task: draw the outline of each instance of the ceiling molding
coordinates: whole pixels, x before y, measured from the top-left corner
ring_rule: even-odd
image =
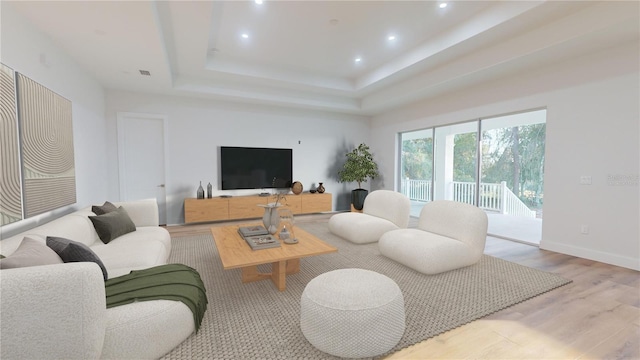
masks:
[[[228,101],[371,116],[423,99],[429,99],[505,76],[511,76],[550,64],[597,51],[619,43],[639,40],[640,6],[639,2],[535,1],[486,1],[452,2],[445,12],[436,9],[436,2],[269,2],[259,7],[252,2],[221,2],[142,1],[136,2],[2,2],[1,6],[12,6],[37,28],[51,37],[106,88],[119,90],[171,94]],[[251,38],[244,43],[238,32],[251,27]],[[398,37],[398,43],[385,43],[385,36],[392,33]],[[363,57],[362,65],[352,62],[356,54]],[[139,76],[138,70],[148,70],[152,76]]]

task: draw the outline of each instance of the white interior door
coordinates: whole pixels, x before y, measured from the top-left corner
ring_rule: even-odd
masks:
[[[163,115],[130,113],[118,113],[118,146],[120,193],[120,197],[122,201],[152,198],[156,198],[159,206],[159,224],[166,224],[166,201],[165,180],[166,176],[165,153],[167,117]]]

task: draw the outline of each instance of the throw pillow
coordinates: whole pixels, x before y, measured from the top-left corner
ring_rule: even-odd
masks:
[[[0,260],[0,269],[5,269],[26,267],[43,265],[60,264],[64,262],[57,253],[38,240],[33,239],[29,237],[24,237],[16,251],[7,257]]]
[[[93,212],[97,215],[101,215],[117,210],[117,207],[109,201],[105,201],[105,203],[101,206],[96,205],[92,206],[92,212]]]
[[[47,236],[46,241],[46,245],[55,251],[65,263],[74,262],[94,262],[100,266],[105,282],[108,278],[107,270],[98,256],[86,245],[82,243],[64,238]]]
[[[127,211],[122,207],[120,207],[116,210],[102,215],[94,216],[89,216],[90,221],[91,220],[98,235],[103,242],[107,244],[112,240],[118,237],[131,232],[136,231],[135,225],[128,215]]]

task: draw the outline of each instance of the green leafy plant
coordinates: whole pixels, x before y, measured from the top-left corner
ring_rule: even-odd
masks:
[[[338,172],[339,180],[341,182],[352,182],[354,181],[358,183],[358,188],[361,188],[361,183],[366,182],[369,178],[373,179],[379,175],[378,171],[378,167],[371,154],[367,145],[363,143],[350,152],[346,154],[347,159],[344,164],[343,169]]]

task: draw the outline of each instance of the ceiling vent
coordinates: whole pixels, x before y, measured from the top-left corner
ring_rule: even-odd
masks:
[[[144,76],[151,76],[150,72],[147,70],[139,70],[140,74]]]

